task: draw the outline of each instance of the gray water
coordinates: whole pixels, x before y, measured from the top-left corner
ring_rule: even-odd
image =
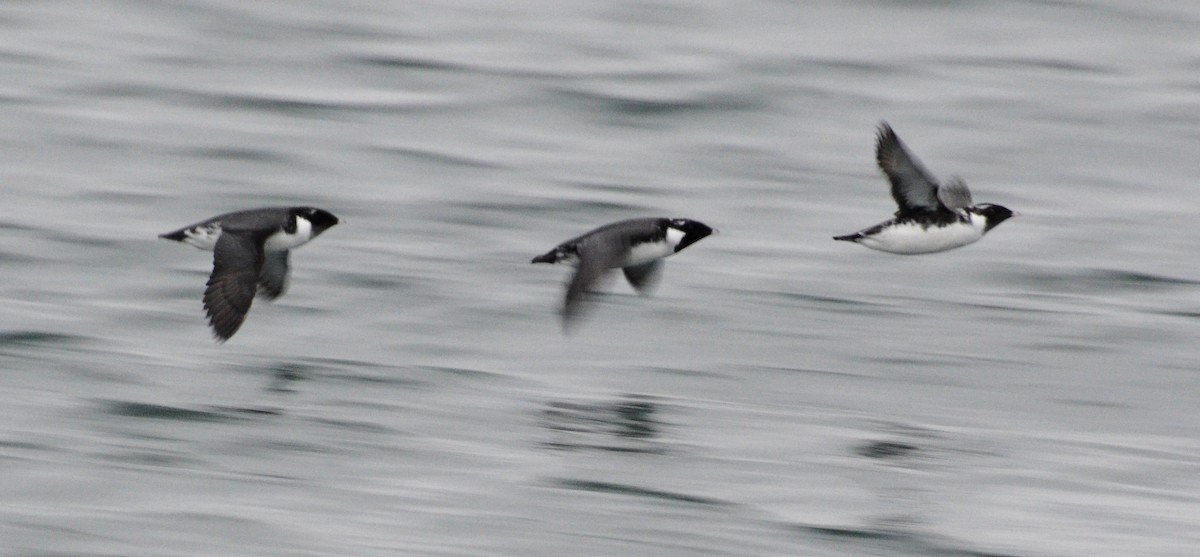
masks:
[[[807,555],[1077,556],[1194,555],[1200,542],[1200,384],[1197,208],[1200,198],[1200,5],[1194,2],[666,1],[611,2],[47,1],[0,4],[0,397],[0,553],[6,556],[415,555]],[[243,329],[224,346],[213,343],[199,304],[212,256],[155,236],[230,209],[294,203],[324,207],[348,221],[293,254],[293,289],[275,304],[257,301]],[[937,175],[963,175],[979,201],[1001,203],[1022,213],[970,247],[925,257],[891,256],[829,239],[878,222],[895,210],[873,156],[874,129],[885,118]],[[531,257],[599,224],[637,216],[691,217],[722,231],[669,259],[659,292],[646,299],[614,279],[574,336],[563,336],[556,313],[568,269],[528,264]]]

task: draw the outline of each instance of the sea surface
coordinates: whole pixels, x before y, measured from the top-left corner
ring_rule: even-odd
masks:
[[[624,1],[42,0],[0,6],[0,556],[173,556],[1188,556],[1200,553],[1200,7],[1195,1],[628,0]],[[200,301],[213,256],[156,236],[226,211],[278,204],[321,206],[347,221],[292,254],[292,290],[275,303],[256,302],[243,328],[225,345],[213,342]],[[874,130],[885,119],[938,177],[962,176],[978,201],[1003,204],[1021,213],[976,244],[942,254],[902,258],[830,239],[888,219],[895,207],[874,161]],[[721,231],[669,259],[656,295],[641,297],[617,277],[605,284],[576,332],[565,336],[557,316],[569,268],[529,264],[532,257],[600,224],[640,216],[693,217]]]

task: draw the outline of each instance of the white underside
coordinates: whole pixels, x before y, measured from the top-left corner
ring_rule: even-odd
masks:
[[[673,254],[676,246],[681,242],[684,232],[674,228],[668,228],[664,241],[643,243],[633,247],[624,261],[618,266],[623,267],[643,265]]]
[[[300,246],[312,239],[312,223],[303,217],[296,217],[297,229],[295,233],[290,234],[280,231],[267,238],[264,244],[264,251],[286,251]],[[197,227],[186,230],[183,242],[202,250],[213,251],[221,233],[220,225],[206,227]]]
[[[979,240],[984,234],[985,223],[983,217],[975,214],[969,214],[970,223],[957,222],[950,225],[939,227],[935,226],[923,227],[919,224],[911,223],[888,226],[876,234],[858,240],[859,243],[869,248],[895,254],[920,254],[941,252],[963,246]]]
[[[312,223],[305,218],[296,216],[296,229],[295,233],[289,234],[281,230],[267,238],[264,244],[264,251],[286,251],[300,246],[312,239]]]
[[[616,262],[610,268],[621,268],[646,264],[670,255],[674,253],[674,249],[682,240],[684,233],[676,229],[668,228],[664,241],[643,243],[632,248],[624,259]],[[574,266],[578,266],[579,261],[577,256],[572,254],[565,257],[557,262]]]

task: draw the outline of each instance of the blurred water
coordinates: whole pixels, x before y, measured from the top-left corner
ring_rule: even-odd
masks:
[[[716,2],[88,2],[77,0],[0,5],[0,171],[5,203],[0,220],[0,395],[0,547],[4,555],[1190,555],[1200,540],[1200,434],[1194,400],[1200,391],[1195,217],[1200,117],[1200,7],[1192,2]],[[199,303],[212,256],[156,239],[157,234],[228,210],[287,203],[322,206],[349,221],[294,254],[292,290],[275,304],[257,303],[243,329],[227,345],[212,344]],[[978,201],[1002,203],[1022,213],[976,245],[934,256],[903,259],[828,239],[883,220],[894,210],[872,158],[874,126],[886,118],[936,174],[965,176]],[[642,299],[614,280],[577,335],[563,337],[555,313],[567,270],[527,263],[558,242],[611,220],[656,215],[698,218],[722,231],[670,260],[657,296]]]

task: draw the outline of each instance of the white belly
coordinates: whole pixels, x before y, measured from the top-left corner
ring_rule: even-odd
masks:
[[[973,243],[981,238],[984,232],[984,223],[982,217],[972,214],[970,223],[957,223],[941,227],[932,226],[925,228],[916,223],[890,226],[876,234],[859,240],[861,244],[869,248],[896,254],[920,254],[941,252]]]
[[[289,234],[281,230],[270,236],[265,240],[264,247],[264,251],[286,251],[300,246],[308,242],[312,237],[312,223],[303,217],[296,217],[296,232]]]
[[[680,242],[685,234],[681,231],[673,228],[668,228],[664,240],[659,242],[647,242],[633,247],[620,267],[634,266],[648,263],[670,255],[674,253],[674,249]]]

